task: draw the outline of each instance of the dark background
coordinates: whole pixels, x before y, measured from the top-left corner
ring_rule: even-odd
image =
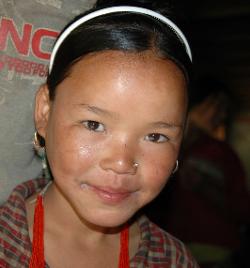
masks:
[[[250,0],[238,0],[232,1],[228,0],[211,0],[207,1],[189,0],[175,0],[173,3],[179,11],[185,14],[189,30],[189,40],[190,38],[193,54],[194,70],[196,76],[207,74],[215,76],[225,82],[233,92],[235,96],[235,102],[238,113],[250,113]]]

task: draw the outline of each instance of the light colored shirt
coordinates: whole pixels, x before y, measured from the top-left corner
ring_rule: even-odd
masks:
[[[42,167],[40,159],[35,157],[32,143],[34,131],[33,114],[34,95],[39,86],[45,81],[48,61],[52,46],[58,33],[70,19],[93,6],[95,0],[27,0],[23,1],[17,0],[0,0],[0,204],[7,198],[14,186],[22,182],[28,178],[34,178],[41,174]]]

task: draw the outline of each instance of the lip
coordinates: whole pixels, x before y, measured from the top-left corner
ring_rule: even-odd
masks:
[[[115,189],[108,187],[102,187],[91,185],[85,185],[86,189],[87,188],[96,194],[103,202],[111,204],[116,204],[121,202],[128,198],[132,193],[132,192],[125,189]]]

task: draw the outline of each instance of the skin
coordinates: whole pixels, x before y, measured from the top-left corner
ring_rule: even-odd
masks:
[[[59,267],[67,262],[66,256],[62,258],[63,254],[71,255],[71,267],[77,267],[82,259],[87,267],[104,267],[105,262],[108,267],[117,267],[119,252],[119,235],[121,226],[129,220],[138,210],[156,197],[164,187],[175,166],[183,133],[187,106],[186,84],[183,73],[172,61],[160,59],[151,51],[140,53],[127,53],[115,51],[107,51],[87,55],[72,67],[70,74],[56,89],[56,96],[53,102],[49,100],[47,87],[43,85],[37,93],[35,115],[36,126],[39,133],[46,141],[46,152],[55,182],[49,187],[44,198],[45,208],[45,250],[46,258],[53,267]],[[132,223],[130,229],[130,257],[135,252],[139,242],[139,231],[136,223]],[[28,205],[29,226],[32,227],[32,206]],[[95,256],[107,256],[107,261],[102,258],[101,266],[96,257],[92,259],[91,254]],[[60,240],[61,253],[57,257],[58,244]],[[76,263],[72,266],[72,256]],[[59,259],[64,261],[58,265]],[[65,233],[65,228],[71,231]],[[133,166],[136,161],[138,167]],[[83,250],[87,254],[85,259]],[[79,237],[79,233],[85,234]]]

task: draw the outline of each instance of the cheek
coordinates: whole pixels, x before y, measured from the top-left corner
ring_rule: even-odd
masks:
[[[67,177],[71,175],[78,177],[84,172],[86,172],[95,161],[95,153],[97,149],[95,144],[91,143],[87,138],[81,135],[78,135],[77,131],[73,130],[74,131],[68,130],[65,126],[62,130],[60,127],[55,127],[49,132],[47,137],[46,144],[47,155],[51,170],[54,177],[55,178],[59,176]],[[85,142],[88,141],[88,143]]]
[[[157,195],[163,188],[167,182],[172,172],[174,164],[175,166],[176,154],[172,152],[166,153],[168,152],[161,152],[163,153],[153,154],[149,154],[147,158],[145,160],[145,175],[147,187],[149,191],[153,194]]]
[[[154,167],[150,170],[148,180],[148,185],[151,190],[152,191],[156,192],[161,191],[167,182],[172,170],[171,166],[166,163],[162,164],[158,163],[154,163]]]

